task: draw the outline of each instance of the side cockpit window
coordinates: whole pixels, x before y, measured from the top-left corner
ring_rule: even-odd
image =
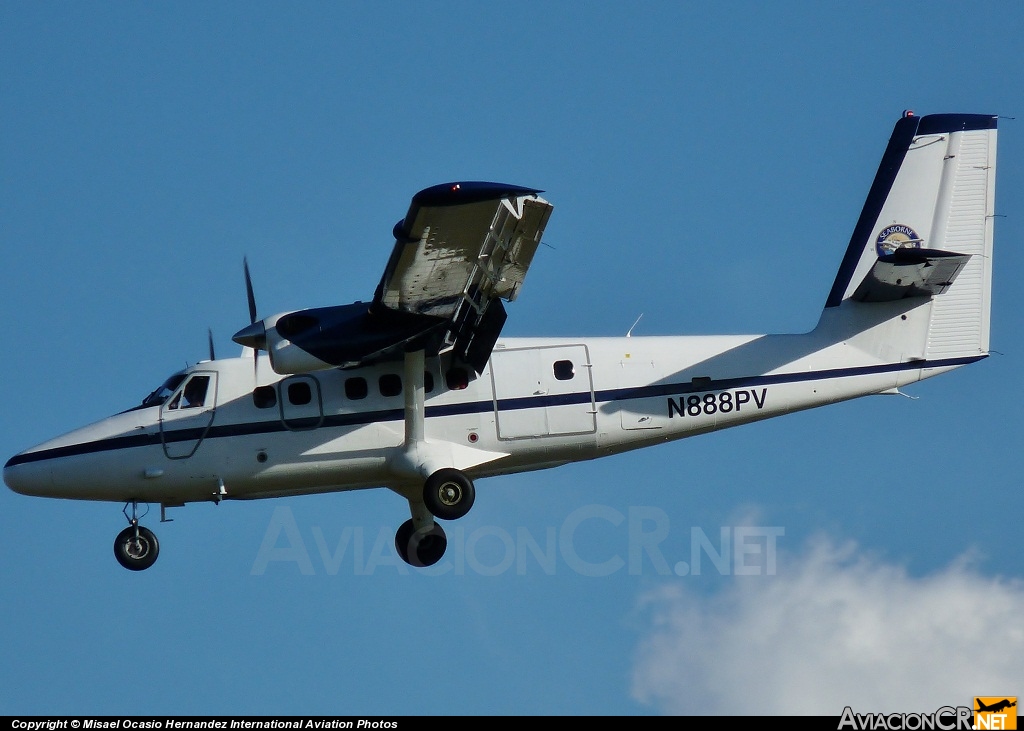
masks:
[[[148,395],[143,401],[141,407],[149,407],[162,405],[174,392],[186,377],[186,373],[178,372],[171,376],[159,387]]]
[[[210,377],[205,375],[197,375],[189,379],[185,386],[172,400],[166,408],[169,410],[180,409],[199,408],[206,405],[207,393],[209,389]]]

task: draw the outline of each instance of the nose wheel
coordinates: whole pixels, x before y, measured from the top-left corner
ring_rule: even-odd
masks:
[[[119,533],[114,543],[114,553],[117,560],[124,568],[135,571],[140,571],[148,568],[154,564],[159,554],[159,545],[155,534],[147,528],[137,525],[130,526]]]
[[[128,570],[137,571],[145,570],[154,564],[159,554],[159,543],[154,533],[148,529],[138,524],[137,503],[133,501],[125,506],[124,512],[129,521],[130,525],[119,533],[114,542],[114,555],[119,564]],[[131,504],[131,517],[128,519],[128,508]]]

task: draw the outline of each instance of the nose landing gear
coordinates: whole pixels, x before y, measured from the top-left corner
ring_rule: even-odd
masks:
[[[148,529],[139,525],[137,513],[138,501],[129,501],[124,507],[123,512],[129,521],[130,525],[119,533],[114,542],[114,555],[120,565],[129,570],[140,571],[148,568],[154,564],[159,554],[159,544],[154,533]],[[127,517],[129,504],[131,508],[131,518]]]

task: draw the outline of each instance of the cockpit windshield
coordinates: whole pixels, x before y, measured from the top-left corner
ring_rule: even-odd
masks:
[[[141,404],[142,408],[162,405],[182,382],[186,376],[185,371],[180,371],[171,376],[160,386],[146,397]]]

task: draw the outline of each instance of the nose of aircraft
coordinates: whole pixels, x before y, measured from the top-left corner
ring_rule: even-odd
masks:
[[[24,495],[47,496],[53,485],[51,471],[47,461],[34,461],[30,459],[30,453],[21,453],[8,460],[4,467],[3,476],[4,481],[11,490]]]

